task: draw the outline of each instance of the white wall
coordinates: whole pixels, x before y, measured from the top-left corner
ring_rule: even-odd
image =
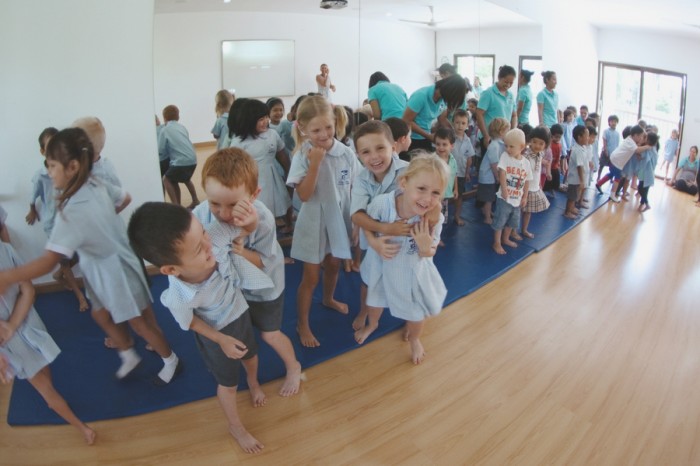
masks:
[[[38,150],[37,136],[46,126],[65,127],[78,117],[96,114],[106,126],[107,139],[103,154],[113,161],[126,189],[130,192],[136,206],[147,200],[162,199],[153,116],[153,73],[152,56],[153,0],[63,0],[56,2],[33,0],[3,0],[0,18],[0,62],[4,71],[0,74],[1,103],[0,108],[0,155],[2,162],[0,173],[0,202],[9,213],[8,224],[14,244],[26,259],[34,258],[42,252],[46,239],[40,225],[27,226],[23,220],[27,212],[31,178],[43,162]]]
[[[155,103],[158,111],[168,104],[175,104],[180,108],[181,122],[187,127],[194,142],[212,141],[210,131],[214,121],[214,96],[221,87],[221,41],[240,39],[291,39],[295,41],[295,80],[296,96],[283,98],[288,109],[298,95],[317,90],[315,79],[320,63],[328,63],[337,92],[331,97],[334,103],[347,105],[356,108],[366,96],[366,88],[369,74],[378,70],[385,72],[392,81],[405,87],[407,92],[430,83],[428,71],[433,65],[433,31],[413,27],[383,23],[379,28],[370,21],[362,21],[360,25],[357,18],[300,14],[211,12],[207,13],[159,14],[154,17],[154,73]],[[362,39],[359,43],[360,27]]]

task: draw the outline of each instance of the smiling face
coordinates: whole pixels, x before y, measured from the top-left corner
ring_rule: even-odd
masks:
[[[210,177],[205,179],[204,189],[208,199],[210,211],[219,222],[233,225],[233,210],[238,202],[242,200],[246,200],[251,202],[256,198],[259,191],[252,194],[248,192],[246,186],[242,184],[231,188],[227,187],[214,178]]]
[[[399,184],[404,193],[397,199],[400,204],[399,209],[399,215],[405,218],[410,218],[417,215],[424,215],[431,210],[439,205],[442,199],[442,195],[445,189],[445,184],[438,173],[425,170],[419,172],[408,178],[401,178]]]
[[[515,140],[505,140],[505,150],[511,157],[520,158],[523,150],[525,148],[525,144],[519,141]]]
[[[261,134],[269,129],[269,125],[270,119],[267,115],[263,117],[259,118],[257,122],[255,127],[257,134]]]
[[[545,150],[546,146],[546,142],[544,140],[537,138],[532,138],[529,143],[530,149],[535,153],[539,153]]]
[[[498,79],[497,84],[498,89],[502,92],[506,92],[507,90],[511,88],[515,80],[515,76],[513,75],[508,75]]]
[[[198,283],[205,280],[213,271],[216,266],[216,261],[212,253],[211,240],[201,224],[195,217],[192,217],[190,228],[181,241],[177,245],[178,257],[180,261],[180,265],[165,266],[166,270],[164,272],[178,277],[187,282]]]
[[[273,124],[278,125],[281,121],[284,116],[284,104],[275,104],[271,109],[269,114],[270,122]]]
[[[335,131],[335,121],[331,114],[326,115],[319,115],[313,118],[305,125],[300,125],[300,130],[309,140],[314,146],[328,150],[333,146]]]
[[[371,172],[377,181],[382,181],[385,175],[391,167],[393,146],[391,142],[386,138],[384,134],[376,133],[368,133],[359,138],[356,143],[356,150],[365,168]]]
[[[454,146],[455,145],[449,141],[451,140],[443,138],[436,137],[434,141],[435,149],[436,153],[444,160],[449,159],[450,154]]]

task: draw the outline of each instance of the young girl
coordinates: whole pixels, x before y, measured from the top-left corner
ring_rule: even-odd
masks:
[[[664,146],[664,159],[660,167],[660,171],[664,173],[664,180],[668,180],[668,174],[670,166],[674,162],[678,155],[679,151],[679,134],[677,130],[673,128],[670,139],[667,140]]]
[[[433,262],[442,227],[442,219],[431,229],[426,214],[439,205],[448,182],[449,172],[445,163],[435,154],[414,157],[407,168],[399,176],[399,189],[376,197],[368,207],[367,214],[377,221],[389,223],[404,220],[412,226],[411,235],[394,237],[400,248],[398,253],[391,259],[382,258],[374,249],[369,248],[362,265],[363,278],[367,278],[367,304],[371,313],[388,306],[392,316],[406,320],[407,339],[410,345],[412,362],[419,365],[426,355],[420,339],[426,318],[440,313],[446,294],[446,288]],[[368,236],[375,233],[367,232]]]
[[[640,202],[638,210],[644,212],[650,209],[648,198],[648,192],[650,187],[654,185],[654,172],[658,159],[658,153],[656,146],[658,139],[658,135],[654,133],[647,133],[647,145],[651,147],[640,154],[639,153],[636,174],[638,178],[638,191],[640,195]]]
[[[259,176],[258,182],[261,189],[259,199],[273,214],[275,218],[284,217],[286,225],[282,232],[290,232],[292,227],[292,219],[291,200],[286,188],[283,175],[289,171],[289,158],[282,140],[276,132],[269,130],[268,106],[256,99],[250,99],[241,106],[240,115],[236,115],[232,129],[232,138],[230,147],[238,147],[250,154],[257,164]],[[276,161],[281,165],[283,170],[281,174]]]
[[[227,90],[223,89],[218,91],[215,97],[215,110],[217,118],[211,132],[213,136],[217,141],[217,150],[228,147],[229,143],[229,134],[227,122],[230,110],[235,98],[232,93]]]
[[[266,105],[268,109],[269,123],[269,128],[276,131],[280,134],[279,128],[285,115],[285,110],[284,103],[281,98],[275,97],[271,97],[266,101]]]
[[[529,144],[523,156],[530,162],[533,179],[529,184],[529,189],[527,195],[527,203],[522,210],[522,226],[521,228],[522,236],[529,238],[534,238],[534,234],[529,231],[528,228],[532,213],[541,212],[548,209],[550,205],[549,201],[542,191],[539,183],[536,177],[541,171],[541,167],[544,153],[550,142],[550,136],[547,127],[538,126],[531,131]]]
[[[300,95],[290,109],[290,111],[287,115],[287,117],[282,119],[277,128],[277,131],[285,144],[287,151],[290,156],[294,153],[295,143],[293,135],[293,124],[296,119],[296,113],[298,108],[301,103],[308,95]],[[268,108],[270,108],[270,101],[268,101]],[[269,100],[274,102],[274,98]]]
[[[491,141],[484,155],[479,168],[479,182],[477,190],[477,201],[483,202],[482,210],[484,217],[484,223],[488,224],[492,224],[492,206],[496,199],[496,193],[498,185],[498,171],[497,166],[501,155],[505,149],[503,138],[510,127],[510,123],[506,120],[502,118],[496,118],[489,123],[488,131]]]
[[[80,431],[88,445],[92,445],[96,437],[96,432],[82,422],[73,412],[63,397],[58,393],[53,385],[49,365],[61,351],[48,333],[33,305],[35,291],[30,281],[21,281],[16,285],[9,287],[0,297],[0,382],[9,383],[13,376],[22,379],[28,379],[29,383],[37,390],[51,408],[55,411],[66,421]],[[11,245],[0,242],[0,269],[19,267],[21,263]]]
[[[116,373],[116,378],[123,379],[139,364],[141,358],[135,350],[125,327],[119,323],[128,321],[135,332],[147,341],[163,359],[164,365],[153,383],[166,385],[182,368],[157,324],[150,304],[151,298],[141,264],[129,246],[124,225],[117,213],[130,202],[130,196],[124,191],[111,185],[104,184],[90,176],[93,154],[92,145],[83,129],[69,127],[52,137],[47,147],[48,170],[54,185],[61,193],[57,199],[57,209],[55,224],[43,255],[37,259],[24,265],[0,272],[0,293],[13,283],[25,281],[41,276],[53,270],[63,257],[71,257],[75,253],[79,254],[87,294],[92,303],[92,316],[118,349],[122,363]]]
[[[302,102],[297,113],[297,123],[293,130],[297,146],[287,181],[288,186],[295,187],[302,203],[298,216],[290,256],[304,262],[303,275],[297,294],[298,323],[297,328],[302,344],[307,347],[321,346],[308,325],[313,291],[318,283],[320,270],[323,264],[323,304],[343,314],[348,314],[347,304],[337,301],[333,298],[339,272],[340,259],[351,259],[350,244],[351,229],[350,212],[350,189],[354,179],[361,167],[356,155],[348,148],[335,139],[335,120],[331,106],[327,100],[319,96],[310,96]]]

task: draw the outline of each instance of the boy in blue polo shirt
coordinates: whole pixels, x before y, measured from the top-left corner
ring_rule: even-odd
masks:
[[[170,162],[169,168],[163,177],[163,185],[171,201],[176,204],[181,204],[180,189],[178,183],[185,184],[192,198],[192,202],[188,208],[194,208],[199,202],[194,186],[190,180],[196,168],[196,153],[186,128],[179,123],[179,109],[174,105],[168,105],[163,110],[164,125],[158,136],[158,149],[161,159],[169,158]]]

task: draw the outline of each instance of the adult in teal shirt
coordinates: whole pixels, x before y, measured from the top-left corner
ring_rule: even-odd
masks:
[[[418,89],[410,97],[402,118],[410,126],[412,142],[410,150],[418,148],[432,151],[432,144],[431,123],[437,118],[440,126],[450,126],[447,116],[453,111],[463,105],[469,87],[465,79],[457,74],[437,81],[435,84]],[[443,102],[447,108],[441,113],[440,107]]]
[[[368,99],[371,107],[374,119],[381,120],[385,120],[392,117],[401,118],[406,107],[408,99],[404,90],[399,86],[390,82],[389,78],[382,72],[377,71],[370,76],[369,81]]]
[[[482,149],[485,150],[490,142],[490,138],[488,134],[488,126],[494,118],[502,118],[511,122],[511,128],[517,127],[517,118],[515,100],[513,96],[509,91],[515,81],[516,73],[514,68],[507,65],[499,67],[498,80],[492,86],[482,92],[477,106],[476,115],[476,121],[483,137],[482,142]]]
[[[557,83],[557,77],[555,71],[546,71],[542,73],[545,88],[537,94],[537,99],[539,122],[540,125],[544,125],[550,128],[555,124],[561,123],[562,119],[561,112],[558,107],[558,95],[555,90]]]
[[[517,106],[518,126],[529,124],[529,115],[531,110],[532,98],[532,92],[529,83],[534,72],[527,70],[521,70],[518,82],[519,85],[517,101]]]

